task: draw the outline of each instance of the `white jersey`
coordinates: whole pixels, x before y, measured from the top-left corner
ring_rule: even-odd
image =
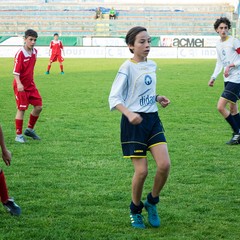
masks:
[[[126,60],[121,66],[117,74],[112,86],[109,98],[110,109],[113,110],[115,109],[116,105],[121,104],[123,105],[131,111],[136,112],[144,112],[146,113],[155,112],[158,110],[157,105],[155,100],[156,92],[156,63],[150,60],[143,62],[136,63],[135,61],[131,60]]]
[[[223,42],[221,40],[217,42],[216,46],[217,54],[217,61],[216,66],[214,72],[212,76],[213,80],[214,78],[215,80],[222,70],[222,68],[224,68],[224,72],[227,66],[233,63],[236,66],[230,69],[230,75],[226,78],[225,76],[223,81],[227,82],[240,83],[240,56],[237,52],[236,50],[240,48],[240,42],[238,39],[231,37],[233,36],[228,36],[227,40]]]

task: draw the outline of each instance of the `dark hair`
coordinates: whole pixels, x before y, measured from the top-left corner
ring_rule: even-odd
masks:
[[[38,36],[37,32],[32,29],[29,29],[25,31],[24,36],[26,38],[30,36],[33,37],[38,38]]]
[[[134,46],[135,38],[136,40],[136,34],[137,36],[140,32],[145,31],[147,31],[147,29],[143,27],[139,26],[138,26],[131,28],[128,32],[125,38],[125,41],[127,45],[131,45]],[[133,52],[133,50],[131,49],[129,49],[132,54]]]
[[[215,21],[214,25],[214,29],[217,30],[217,29],[221,23],[223,23],[227,25],[229,30],[230,28],[231,30],[231,23],[228,18],[224,17],[221,17]]]
[[[59,34],[57,33],[55,33],[54,36],[59,36]]]

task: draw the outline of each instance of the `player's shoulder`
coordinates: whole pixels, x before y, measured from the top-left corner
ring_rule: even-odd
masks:
[[[130,61],[128,60],[126,60],[121,64],[120,69],[124,68],[128,68],[130,64]]]
[[[33,48],[33,54],[37,55],[37,51],[38,52],[36,48]]]
[[[157,66],[156,62],[150,59],[148,59],[147,62],[148,65],[153,66]]]
[[[15,58],[20,58],[18,57],[24,56],[24,48],[22,47],[20,48],[19,48],[15,55]]]

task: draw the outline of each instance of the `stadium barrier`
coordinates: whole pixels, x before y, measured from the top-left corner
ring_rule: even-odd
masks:
[[[65,53],[64,58],[124,58],[128,58],[132,57],[132,55],[127,47],[65,47],[64,51]],[[215,48],[189,48],[167,47],[152,47],[148,58],[178,58],[182,59],[187,58],[194,59],[216,59],[216,52]],[[14,58],[15,55],[19,48],[19,46],[0,46],[0,57],[4,58],[9,57]],[[36,47],[38,51],[38,58],[49,58],[49,47]]]

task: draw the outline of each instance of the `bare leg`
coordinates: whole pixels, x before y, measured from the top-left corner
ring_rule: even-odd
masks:
[[[34,106],[34,107],[31,113],[33,116],[39,116],[42,110],[42,106]]]
[[[155,161],[156,161],[157,169],[154,181],[154,183],[152,191],[152,197],[158,197],[167,180],[169,174],[170,168],[170,160],[168,152],[168,149],[166,144],[160,144],[151,148],[150,150],[152,154]]]
[[[15,119],[23,120],[25,111],[19,110],[18,109],[16,115]]]
[[[147,159],[145,158],[132,158],[132,160],[134,167],[135,170],[134,175],[132,181],[132,200],[135,205],[138,206],[140,205],[144,183],[148,173],[148,168]]]
[[[221,115],[225,118],[227,118],[229,116],[230,112],[231,111],[227,110],[226,105],[228,104],[228,100],[224,99],[225,98],[220,97],[219,102],[218,100],[217,108]]]

